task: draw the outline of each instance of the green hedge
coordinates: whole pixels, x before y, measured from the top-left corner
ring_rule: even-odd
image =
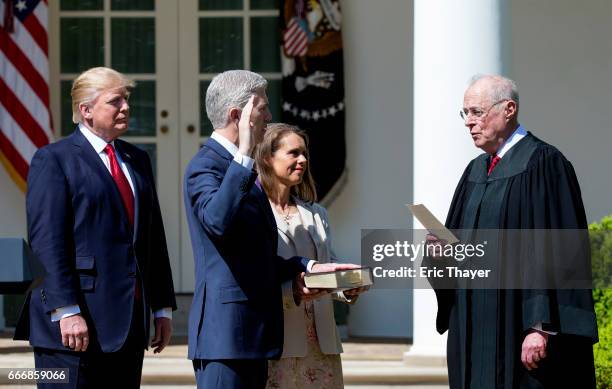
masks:
[[[599,332],[599,343],[594,346],[594,354],[597,379],[597,389],[607,389],[612,388],[612,289],[609,288],[612,284],[612,232],[612,215],[603,218],[600,223],[592,223],[589,227],[591,240],[592,264],[595,288],[593,292]]]

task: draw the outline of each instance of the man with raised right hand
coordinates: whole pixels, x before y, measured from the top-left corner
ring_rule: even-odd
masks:
[[[271,119],[266,92],[267,82],[261,75],[245,70],[233,70],[221,73],[212,80],[206,95],[206,111],[215,131],[187,167],[184,184],[184,197],[195,260],[195,291],[189,319],[189,340],[188,357],[192,359],[198,388],[264,388],[267,380],[267,360],[280,358],[283,340],[282,282],[293,278],[296,295],[310,295],[320,292],[305,288],[303,281],[304,272],[332,271],[356,266],[326,263],[322,264],[300,256],[285,260],[277,255],[277,228],[267,197],[258,183],[251,156],[254,148],[262,140],[266,125]]]

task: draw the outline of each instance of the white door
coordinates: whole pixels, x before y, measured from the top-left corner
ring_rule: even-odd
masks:
[[[72,81],[80,72],[94,66],[109,66],[129,76],[138,83],[130,99],[131,113],[130,131],[122,138],[145,149],[151,157],[154,166],[176,292],[194,292],[194,267],[191,245],[182,202],[182,177],[187,164],[212,131],[206,115],[203,100],[208,83],[219,72],[230,69],[251,69],[265,76],[269,81],[268,93],[273,117],[278,118],[280,111],[280,65],[278,35],[278,0],[59,0],[49,2],[50,71],[52,88],[51,105],[57,137],[69,135],[76,126],[71,123],[70,90]]]
[[[49,2],[49,21],[51,102],[56,138],[63,137],[73,132],[76,126],[71,122],[71,102],[70,91],[72,82],[79,73],[94,66],[108,66],[120,71],[136,81],[137,86],[130,97],[130,128],[124,139],[144,149],[149,153],[154,167],[173,273],[178,274],[180,267],[180,209],[178,136],[179,110],[177,77],[178,73],[177,23],[178,7],[175,1],[132,0],[61,0]],[[175,286],[179,291],[183,288],[175,277]]]
[[[268,95],[273,118],[280,118],[280,94],[281,84],[278,18],[278,0],[179,0],[179,25],[180,121],[180,144],[181,156],[180,167],[181,177],[190,160],[211,133],[212,129],[205,112],[205,93],[211,79],[220,72],[231,69],[249,69],[261,74],[268,80]],[[193,291],[194,285],[194,267],[191,244],[187,224],[183,217],[181,228],[182,241],[181,250],[181,284],[186,290]]]

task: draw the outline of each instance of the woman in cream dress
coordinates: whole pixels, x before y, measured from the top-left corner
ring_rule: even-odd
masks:
[[[268,125],[263,141],[258,147],[256,155],[260,183],[269,198],[278,229],[278,254],[285,258],[300,256],[315,259],[320,262],[329,262],[331,258],[328,217],[325,208],[314,202],[316,198],[314,183],[308,167],[307,136],[298,127],[276,123]],[[340,356],[342,348],[334,317],[332,298],[351,303],[365,290],[358,289],[331,294],[319,291],[307,296],[294,295],[292,281],[283,284],[284,328],[284,344],[282,358],[278,361],[269,361],[267,388],[343,388],[342,370]]]

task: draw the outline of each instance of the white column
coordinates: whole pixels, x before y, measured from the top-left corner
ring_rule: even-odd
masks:
[[[471,76],[480,73],[503,73],[503,45],[505,18],[510,17],[503,9],[504,0],[471,0],[465,1],[441,0],[414,0],[414,203],[424,203],[441,221],[445,220],[455,187],[468,162],[479,154],[459,116],[464,91]],[[414,321],[413,346],[405,356],[407,363],[444,363],[446,354],[446,333],[443,337],[436,332],[435,323],[437,304],[433,290],[414,290]],[[415,219],[414,228],[423,228]]]

